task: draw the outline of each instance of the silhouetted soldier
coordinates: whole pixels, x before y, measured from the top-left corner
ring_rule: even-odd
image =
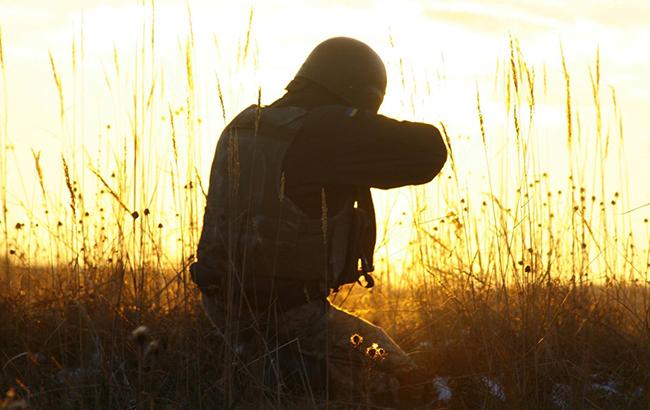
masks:
[[[375,243],[375,215],[369,187],[385,189],[428,182],[438,174],[446,160],[447,151],[438,130],[429,124],[397,121],[377,114],[386,90],[386,70],[379,56],[364,43],[348,38],[332,38],[318,45],[305,61],[283,97],[266,107],[251,106],[239,114],[224,130],[218,143],[212,168],[203,228],[198,248],[198,262],[192,266],[192,277],[201,290],[206,313],[225,338],[227,367],[236,362],[228,373],[257,377],[262,386],[301,386],[315,397],[357,402],[391,392],[408,378],[416,367],[402,349],[380,328],[331,305],[327,299],[330,292],[364,277],[368,287],[372,286],[373,254]],[[382,349],[371,350],[374,342]]]

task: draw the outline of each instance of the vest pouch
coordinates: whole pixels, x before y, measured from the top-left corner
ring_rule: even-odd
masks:
[[[324,236],[323,225],[320,220],[302,218],[298,234],[298,239],[294,253],[290,256],[292,260],[287,260],[285,265],[290,279],[296,279],[304,281],[311,281],[325,283],[330,283],[332,279],[332,274],[329,266],[328,249],[331,239],[331,232],[327,232],[327,237]]]
[[[246,258],[249,262],[255,276],[285,278],[283,277],[291,276],[285,267],[290,266],[292,255],[295,255],[298,241],[298,222],[289,218],[279,218],[262,215],[256,215],[252,221],[251,231],[246,241],[251,251]]]
[[[337,280],[335,289],[343,285],[357,282],[361,276],[372,270],[367,264],[367,257],[363,255],[362,244],[370,233],[371,223],[368,213],[360,208],[352,208],[350,227],[347,241],[343,241],[347,246],[345,253],[345,263]],[[361,269],[359,269],[359,263],[361,260]]]

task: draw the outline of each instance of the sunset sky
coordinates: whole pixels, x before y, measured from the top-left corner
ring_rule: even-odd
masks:
[[[182,74],[184,45],[188,34],[188,4],[191,11],[195,43],[199,109],[204,119],[201,138],[208,149],[202,150],[201,172],[207,175],[216,138],[223,124],[215,90],[215,76],[223,80],[228,118],[255,101],[258,85],[262,90],[262,103],[269,103],[279,96],[309,51],[319,42],[331,36],[352,36],[369,43],[385,60],[389,73],[390,83],[382,113],[404,119],[446,123],[452,135],[471,137],[458,142],[458,166],[467,173],[483,174],[478,163],[484,163],[476,112],[476,91],[480,90],[496,163],[509,160],[503,153],[508,142],[499,140],[500,132],[510,126],[502,96],[504,86],[496,84],[494,78],[499,62],[509,55],[508,42],[511,34],[517,37],[526,60],[535,68],[540,96],[543,66],[548,69],[549,92],[538,101],[536,115],[539,128],[541,168],[552,171],[565,147],[564,90],[560,53],[561,43],[572,75],[572,92],[587,147],[593,128],[593,108],[588,69],[595,65],[596,53],[600,49],[604,127],[614,133],[610,90],[613,86],[623,118],[630,187],[628,202],[630,209],[650,202],[650,75],[650,2],[643,0],[586,0],[386,1],[374,0],[262,1],[254,2],[193,0],[189,2],[160,0],[155,2],[156,63],[166,74],[166,92],[160,105],[176,105],[185,83]],[[83,151],[82,146],[93,148],[98,131],[119,117],[120,107],[106,95],[105,72],[112,72],[114,47],[120,52],[125,72],[133,71],[133,56],[142,38],[143,22],[151,16],[150,4],[127,0],[0,0],[0,25],[3,36],[7,81],[9,143],[15,147],[15,160],[8,165],[10,180],[33,173],[30,149],[41,150],[46,166],[57,167],[62,152]],[[51,50],[67,91],[66,113],[76,112],[84,121],[76,126],[77,138],[72,145],[70,128],[60,129],[58,101],[47,52]],[[256,68],[237,72],[236,49],[244,41],[251,6],[254,12],[251,46]],[[84,40],[83,76],[71,77],[70,59],[72,38],[76,38],[78,48],[82,27]],[[10,199],[18,203],[32,190],[14,186]],[[485,179],[467,180],[467,189],[484,193]],[[399,78],[402,69],[411,85],[407,94]],[[649,216],[650,206],[634,212],[635,219]],[[415,95],[413,109],[407,97],[410,93]],[[618,178],[612,178],[612,192]]]

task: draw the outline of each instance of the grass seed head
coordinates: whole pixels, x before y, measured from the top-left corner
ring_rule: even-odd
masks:
[[[158,341],[156,340],[151,340],[147,345],[144,352],[144,357],[153,357],[157,356],[160,350],[160,345]]]
[[[142,347],[146,342],[148,339],[150,335],[150,331],[148,327],[143,325],[141,325],[132,331],[131,336],[132,340]]]
[[[380,361],[385,359],[387,355],[387,353],[385,349],[381,347],[376,343],[372,343],[372,345],[366,349],[366,356],[372,360]]]
[[[358,348],[363,342],[363,338],[361,335],[354,333],[356,334],[351,335],[349,341],[350,339],[350,342],[354,348]]]
[[[372,346],[368,347],[366,350],[366,354],[369,358],[374,359],[377,353],[377,344],[373,342]]]

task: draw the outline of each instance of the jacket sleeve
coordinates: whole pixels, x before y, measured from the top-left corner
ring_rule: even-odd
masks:
[[[303,184],[316,183],[367,186],[384,189],[421,184],[431,181],[440,171],[446,161],[447,151],[440,133],[436,127],[428,124],[395,120],[381,115],[341,106],[328,106],[312,110],[308,115],[301,131],[287,153],[285,160],[285,171],[295,178],[293,183]]]

